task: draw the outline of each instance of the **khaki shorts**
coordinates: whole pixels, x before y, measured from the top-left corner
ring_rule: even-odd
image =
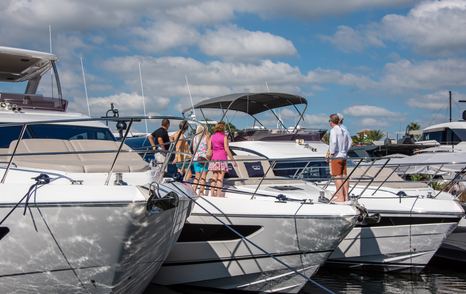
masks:
[[[347,174],[347,169],[346,160],[344,159],[332,159],[330,163],[330,172],[332,176],[346,176]]]

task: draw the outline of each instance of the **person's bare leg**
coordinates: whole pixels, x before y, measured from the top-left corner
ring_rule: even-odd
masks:
[[[335,179],[336,190],[337,192],[335,196],[335,201],[339,202],[343,202],[344,200],[343,188],[342,183],[343,185],[343,179],[342,181],[341,176],[337,176],[338,178],[339,179]]]
[[[345,179],[347,178],[347,175],[343,175],[345,181],[346,180],[344,184],[343,185],[343,193],[345,201],[348,201],[349,199],[349,179]]]
[[[197,189],[199,185],[201,176],[201,173],[196,172],[195,175],[193,182],[193,189],[196,194],[197,194]]]
[[[211,180],[211,196],[216,197],[217,195],[217,183],[218,171],[213,171],[213,174]]]
[[[218,171],[217,182],[217,196],[220,197],[224,197],[224,194],[222,190],[223,188],[223,180],[225,173],[224,171],[220,171],[219,173]]]
[[[206,179],[207,175],[207,171],[203,171],[205,172],[202,172],[200,177],[199,184],[199,195],[204,195],[205,191]]]

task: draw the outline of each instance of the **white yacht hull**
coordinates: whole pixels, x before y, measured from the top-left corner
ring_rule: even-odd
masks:
[[[368,268],[386,271],[421,272],[428,263],[444,241],[457,226],[460,219],[465,213],[457,201],[426,198],[427,190],[417,189],[404,189],[406,196],[396,196],[397,189],[384,188],[379,190],[373,195],[374,189],[369,187],[358,202],[367,209],[369,215],[379,214],[381,218],[379,222],[357,226],[351,231],[330,256],[327,262],[328,265],[335,265],[361,269]],[[358,187],[353,190],[356,195],[360,194],[360,188]]]
[[[458,226],[452,233],[443,243],[440,248],[437,252],[435,256],[436,257],[457,263],[466,263],[466,218],[462,218]]]
[[[356,210],[349,206],[337,206],[317,204],[302,204],[298,202],[289,202],[279,203],[272,201],[249,200],[248,195],[247,198],[240,199],[209,197],[198,199],[198,203],[212,212],[221,220],[246,236],[250,240],[291,267],[290,269],[281,264],[268,255],[230,231],[212,216],[205,212],[199,205],[195,205],[181,236],[153,281],[164,285],[185,284],[223,289],[231,289],[268,292],[277,292],[298,293],[307,280],[295,273],[295,269],[308,277],[313,275],[346,234],[351,230],[356,221]]]
[[[178,203],[173,208],[146,210],[147,195],[135,186],[107,186],[99,188],[94,186],[78,185],[62,185],[48,184],[38,189],[36,194],[32,196],[24,216],[24,202],[9,216],[1,226],[0,253],[0,293],[23,293],[27,292],[52,293],[142,293],[163,262],[180,233],[191,205],[188,198],[180,196]],[[0,207],[0,216],[3,218],[23,196],[28,185],[13,183],[0,185],[2,200]]]
[[[455,229],[457,223],[453,221],[448,223],[409,225],[377,227],[357,227],[352,230],[328,259],[327,263],[333,265],[348,266],[354,268],[376,268],[386,271],[396,271],[419,272],[426,266],[449,233]]]

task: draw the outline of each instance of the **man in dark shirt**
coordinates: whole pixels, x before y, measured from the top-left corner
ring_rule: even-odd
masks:
[[[168,130],[170,125],[170,121],[167,119],[163,119],[160,128],[156,130],[148,136],[148,139],[151,145],[154,150],[158,147],[163,150],[168,150],[170,139],[168,134]]]

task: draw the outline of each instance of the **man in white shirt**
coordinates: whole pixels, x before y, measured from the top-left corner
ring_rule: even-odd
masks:
[[[347,155],[352,143],[352,140],[346,127],[340,125],[341,120],[337,114],[331,114],[329,121],[331,128],[329,142],[330,170],[331,176],[335,178],[336,191],[338,191],[335,196],[335,202],[343,202],[348,200],[349,183],[344,185],[343,183],[347,174],[346,165],[346,161]]]

